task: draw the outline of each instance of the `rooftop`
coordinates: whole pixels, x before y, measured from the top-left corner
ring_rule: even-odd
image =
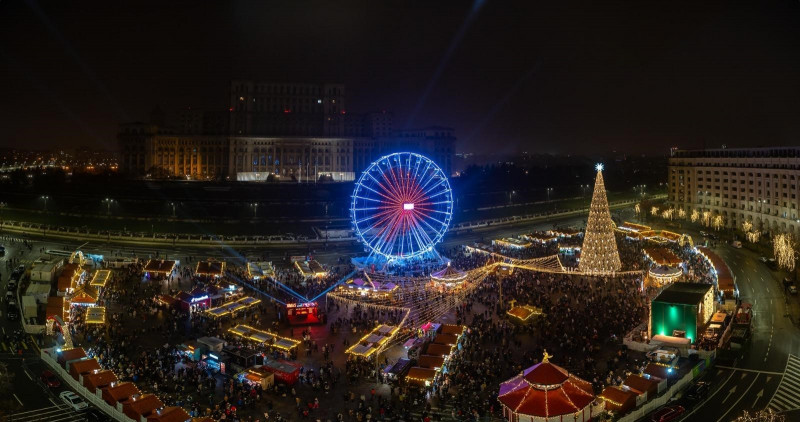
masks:
[[[714,287],[710,284],[696,283],[673,283],[658,295],[652,302],[660,302],[678,304],[695,305],[703,301],[704,296]]]

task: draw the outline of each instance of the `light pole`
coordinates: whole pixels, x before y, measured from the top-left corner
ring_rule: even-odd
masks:
[[[547,196],[547,200],[549,203],[550,199],[550,196],[553,189],[552,187],[548,187],[549,188],[546,188]]]
[[[2,233],[3,226],[4,222],[3,217],[3,209],[7,207],[7,203],[3,202],[0,202],[0,233]]]
[[[513,195],[517,194],[515,190],[513,190],[509,192],[509,204],[513,204]]]
[[[114,201],[115,200],[110,198],[106,198],[102,201],[107,205],[107,215],[111,216],[110,215],[110,207],[111,205]]]
[[[176,218],[176,204],[174,202],[170,202],[169,205],[171,206],[172,210],[172,217],[175,218]]]
[[[49,196],[45,195],[44,195],[40,197],[44,202],[44,210],[46,213],[47,209],[47,203],[49,199]]]
[[[254,211],[253,217],[256,218],[257,218],[257,209],[259,204],[257,203],[252,203],[251,205],[253,208],[253,213]]]

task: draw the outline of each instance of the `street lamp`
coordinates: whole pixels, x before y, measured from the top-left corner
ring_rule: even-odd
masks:
[[[550,195],[553,190],[553,188],[552,187],[548,187],[547,189],[546,187],[547,197],[547,201],[550,201]]]
[[[253,208],[254,215],[252,216],[255,218],[257,218],[257,209],[259,204],[257,203],[252,203],[251,205]]]
[[[171,206],[172,210],[172,217],[175,218],[176,216],[176,204],[174,202],[170,202],[169,205]]]
[[[110,207],[111,205],[114,201],[114,199],[109,198],[105,198],[102,202],[106,203],[107,207],[107,215],[110,215]]]
[[[44,202],[44,210],[46,213],[47,209],[47,201],[49,200],[49,196],[45,195],[44,195],[40,197]]]

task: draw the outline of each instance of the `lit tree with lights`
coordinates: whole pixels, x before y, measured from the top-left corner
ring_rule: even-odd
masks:
[[[658,216],[659,210],[659,208],[655,206],[654,205],[651,209],[651,215],[656,216]]]
[[[777,414],[773,410],[768,408],[751,414],[746,411],[744,411],[743,415],[735,419],[734,422],[784,422],[785,420],[784,416]]]
[[[746,220],[742,222],[742,231],[745,233],[747,233],[751,231],[753,227],[752,221]]]
[[[695,210],[692,211],[691,216],[691,220],[694,224],[695,221],[696,223],[699,218],[699,211],[695,209]]]
[[[681,209],[678,209],[678,218],[682,219],[686,219],[687,214],[685,210],[683,208],[679,208]]]
[[[712,222],[712,215],[711,211],[704,211],[702,214],[702,222],[704,226],[711,226]]]
[[[712,224],[715,230],[719,230],[723,227],[724,223],[724,218],[720,215],[718,215],[713,218],[713,222]]]
[[[793,271],[795,267],[795,252],[793,240],[789,234],[780,234],[773,237],[773,244],[774,256],[779,267],[789,271]]]
[[[606,273],[620,270],[621,265],[614,232],[615,227],[611,217],[602,174],[603,166],[599,163],[596,167],[597,173],[581,254],[579,265],[579,270],[590,273]]]

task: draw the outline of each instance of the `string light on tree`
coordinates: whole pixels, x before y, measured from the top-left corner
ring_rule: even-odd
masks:
[[[707,227],[711,225],[712,221],[712,215],[711,211],[704,211],[702,215],[702,224]]]
[[[785,422],[785,417],[781,415],[776,413],[771,409],[767,407],[767,409],[756,412],[752,414],[746,411],[744,411],[743,415],[735,419],[734,422]]]
[[[773,237],[773,244],[774,256],[779,267],[791,271],[795,269],[795,249],[793,240],[789,234],[780,234]]]
[[[752,221],[746,220],[742,222],[742,231],[746,233],[751,231],[753,227]]]
[[[670,208],[669,209],[665,209],[662,213],[662,218],[670,220],[672,220],[674,216],[674,209]]]
[[[637,203],[634,208],[634,211],[636,215],[639,215],[641,212],[641,208],[639,203]]]
[[[622,268],[614,232],[615,226],[611,218],[602,172],[603,168],[602,163],[595,166],[597,171],[595,183],[579,264],[579,269],[586,273],[608,273],[618,271]]]
[[[718,215],[713,218],[713,228],[718,231],[719,230],[723,227],[724,223],[724,218],[720,215]]]
[[[654,205],[651,209],[651,215],[656,216],[657,216],[659,212],[659,208],[655,206]]]
[[[750,231],[746,233],[747,240],[752,243],[757,243],[760,239],[761,232],[759,231]]]
[[[679,219],[685,219],[687,215],[687,214],[685,210],[681,208],[682,209],[678,209],[678,213],[677,214]]]
[[[698,210],[693,210],[691,214],[691,221],[693,222],[697,222],[700,216]]]

